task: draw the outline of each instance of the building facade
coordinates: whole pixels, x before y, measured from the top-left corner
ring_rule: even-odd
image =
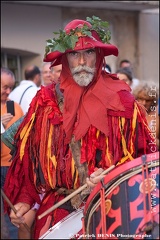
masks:
[[[94,15],[99,17],[104,21],[108,21],[110,26],[111,34],[111,43],[116,45],[119,50],[119,57],[109,56],[106,58],[106,62],[111,66],[112,72],[116,71],[122,59],[128,59],[132,62],[134,70],[134,75],[141,80],[150,80],[158,82],[159,78],[159,1],[37,1],[1,1],[1,66],[5,66],[13,70],[16,76],[17,84],[24,78],[24,68],[28,65],[33,63],[41,68],[45,50],[46,40],[50,38],[55,37],[53,33],[66,25],[70,20],[77,18],[85,19]]]

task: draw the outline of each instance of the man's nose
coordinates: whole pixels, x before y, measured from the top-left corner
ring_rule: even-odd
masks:
[[[79,64],[81,65],[85,65],[86,61],[86,59],[84,53],[80,53],[79,58]]]
[[[8,87],[6,90],[6,93],[9,95],[11,93],[12,89]]]

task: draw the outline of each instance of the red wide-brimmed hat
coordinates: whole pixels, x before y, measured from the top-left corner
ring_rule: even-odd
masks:
[[[87,21],[76,19],[68,23],[64,29],[65,34],[67,35],[71,35],[71,33],[74,33],[74,35],[78,36],[78,39],[73,48],[65,49],[65,51],[64,52],[58,51],[51,51],[45,55],[43,62],[52,62],[51,66],[55,66],[61,64],[61,57],[66,53],[74,50],[75,51],[93,48],[99,48],[103,49],[104,55],[104,56],[113,55],[118,56],[118,51],[117,47],[111,44],[102,42],[99,35],[98,34],[94,29],[93,31],[92,25]],[[85,26],[83,25],[88,26],[88,29],[92,29],[90,31],[90,35],[86,35],[85,33],[80,31],[75,33],[74,30],[79,29],[81,29]]]

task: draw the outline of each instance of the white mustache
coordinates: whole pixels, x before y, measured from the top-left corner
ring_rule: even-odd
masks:
[[[86,71],[87,73],[94,74],[95,72],[95,68],[91,68],[87,66],[77,66],[79,67],[72,68],[71,71],[73,75],[76,74],[80,73],[82,71]]]

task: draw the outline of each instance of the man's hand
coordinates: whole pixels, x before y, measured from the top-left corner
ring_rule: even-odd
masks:
[[[105,175],[102,174],[104,170],[105,169],[100,168],[99,169],[92,173],[89,178],[86,179],[86,181],[87,185],[91,188],[94,188],[95,187],[97,183],[99,183],[102,178],[104,178]]]
[[[9,113],[7,113],[2,116],[1,117],[1,121],[5,129],[6,129],[6,127],[8,123],[9,122],[10,122],[13,117],[14,116]]]
[[[21,223],[24,223],[25,222],[25,218],[22,216],[25,214],[30,210],[30,205],[26,203],[21,203],[21,202],[14,205],[14,206],[17,211],[15,214],[13,210],[12,209],[10,215],[11,221],[15,226],[19,228]]]

